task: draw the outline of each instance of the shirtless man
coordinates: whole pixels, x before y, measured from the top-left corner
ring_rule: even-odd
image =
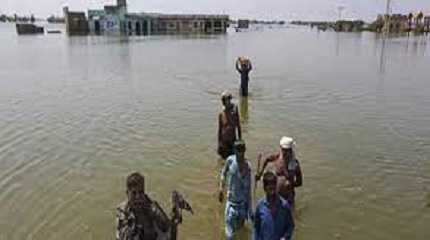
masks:
[[[231,102],[232,96],[229,92],[223,92],[221,96],[223,107],[223,111],[219,113],[218,120],[218,147],[217,151],[220,156],[225,159],[235,153],[234,148],[234,144],[236,140],[241,140],[241,128],[239,115],[238,108]]]
[[[302,186],[303,180],[302,173],[299,162],[296,158],[293,150],[294,140],[288,137],[283,137],[280,142],[280,152],[272,155],[264,159],[263,167],[256,175],[256,181],[259,181],[264,172],[266,167],[269,165],[269,171],[273,171],[277,176],[277,189],[279,193],[282,197],[288,201],[291,206],[294,206],[295,200],[295,188]]]

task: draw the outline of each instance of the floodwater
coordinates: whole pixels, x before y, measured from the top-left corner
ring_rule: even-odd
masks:
[[[220,94],[225,88],[233,92],[237,103],[241,102],[245,137],[248,147],[248,157],[254,165],[258,152],[271,153],[276,151],[281,135],[296,137],[298,154],[304,173],[304,186],[297,191],[296,231],[295,239],[430,239],[430,36],[407,36],[384,39],[371,33],[346,33],[320,32],[305,28],[262,29],[255,31],[208,37],[172,36],[134,37],[66,37],[62,35],[16,36],[13,25],[1,24],[0,29],[0,239],[14,240],[33,239],[113,239],[115,228],[115,206],[125,199],[125,177],[134,170],[145,174],[148,193],[166,208],[170,207],[170,191],[176,189],[183,193],[194,207],[195,215],[186,215],[180,230],[180,240],[223,239],[222,206],[216,201],[217,177],[220,165],[216,152],[217,113],[220,109]],[[246,100],[237,98],[238,76],[234,69],[235,58],[241,55],[249,56],[254,64],[250,85],[251,96]],[[257,195],[262,196],[261,185]]]

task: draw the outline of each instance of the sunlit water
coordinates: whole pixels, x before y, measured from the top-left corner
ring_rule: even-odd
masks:
[[[407,36],[383,40],[374,34],[319,32],[304,28],[270,29],[208,37],[174,37],[162,36],[125,38],[111,37],[78,37],[68,38],[62,35],[16,37],[13,26],[2,24],[0,28],[0,239],[14,240],[31,239],[113,239],[115,227],[115,206],[125,199],[125,178],[130,172],[138,170],[146,175],[149,194],[168,208],[170,191],[176,189],[185,194],[195,209],[196,215],[187,215],[180,229],[180,239],[223,239],[222,206],[216,201],[217,177],[220,165],[216,152],[217,113],[220,109],[219,93],[226,88],[233,92],[237,103],[238,76],[234,69],[234,59],[241,55],[249,56],[254,62],[247,109],[241,109],[244,120],[244,136],[248,145],[248,157],[254,165],[257,152],[275,153],[281,135],[295,136],[304,175],[304,185],[297,193],[296,239],[430,239],[430,63],[429,36]],[[257,196],[262,196],[261,185]]]

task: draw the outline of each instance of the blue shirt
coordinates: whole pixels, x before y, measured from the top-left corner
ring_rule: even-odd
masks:
[[[273,215],[270,209],[269,204],[266,198],[261,199],[257,204],[256,211],[254,217],[254,229],[253,240],[279,240],[284,237],[286,240],[290,240],[292,236],[294,228],[294,222],[289,204],[289,203],[278,195],[276,202],[276,213]]]
[[[245,175],[242,176],[239,170],[239,167],[237,162],[236,155],[231,155],[233,156],[228,157],[224,166],[221,172],[221,184],[227,183],[228,187],[227,194],[227,200],[232,203],[236,204],[245,205],[248,210],[251,211],[251,168],[249,163],[246,159],[246,167],[248,168]]]

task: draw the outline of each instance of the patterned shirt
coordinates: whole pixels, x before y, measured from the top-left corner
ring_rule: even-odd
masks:
[[[117,223],[116,240],[156,240],[159,234],[165,234],[169,228],[171,223],[169,219],[165,213],[157,203],[151,201],[150,206],[151,204],[150,210],[146,213],[137,213],[129,207],[128,201],[126,201],[117,206]]]
[[[251,194],[251,167],[249,161],[246,160],[246,167],[247,167],[245,175],[242,176],[239,170],[239,164],[238,166],[236,155],[231,155],[233,156],[228,157],[224,166],[221,173],[221,184],[228,183],[227,200],[236,204],[244,204],[250,212],[252,205]]]

